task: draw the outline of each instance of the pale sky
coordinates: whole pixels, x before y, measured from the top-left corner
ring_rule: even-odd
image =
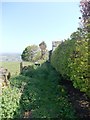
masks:
[[[39,45],[40,42],[45,41],[49,50],[52,49],[52,41],[57,40],[63,40],[68,38],[72,32],[75,32],[79,26],[79,24],[80,20],[78,19],[81,15],[79,6],[79,2],[11,2],[2,2],[2,5],[0,2],[0,12],[2,8],[2,15],[0,16],[2,20],[2,24],[0,21],[0,26],[2,25],[2,27],[0,30],[0,34],[2,30],[2,37],[0,37],[0,44],[1,42],[0,52],[5,53],[9,52],[10,53],[14,52],[18,53],[22,53],[23,50],[29,45],[30,45],[34,44]]]

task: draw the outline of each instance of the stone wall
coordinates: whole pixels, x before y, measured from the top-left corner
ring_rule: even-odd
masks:
[[[10,72],[6,69],[2,67],[0,67],[0,85],[4,86],[8,86],[8,79],[9,81],[11,74],[10,76]]]

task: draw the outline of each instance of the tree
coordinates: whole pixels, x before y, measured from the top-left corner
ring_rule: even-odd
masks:
[[[41,59],[44,59],[44,56],[46,52],[46,48],[47,46],[45,42],[43,40],[39,45],[39,46],[41,50]]]
[[[40,50],[38,46],[36,45],[30,45],[32,46],[27,46],[23,52],[21,56],[21,57],[23,61],[38,61],[36,60],[40,59]]]
[[[83,37],[84,39],[84,32],[82,28],[78,28],[76,32],[74,32],[70,35],[70,39],[81,40]]]
[[[80,6],[81,10],[80,10],[82,14],[82,21],[83,27],[87,30],[85,31],[90,32],[90,0],[81,0],[80,2]],[[80,18],[81,20],[81,17]]]

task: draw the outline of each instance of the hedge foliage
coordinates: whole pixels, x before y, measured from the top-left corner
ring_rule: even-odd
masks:
[[[61,43],[56,49],[53,53],[51,57],[51,63],[53,67],[55,67],[56,70],[59,71],[62,76],[65,77],[65,76],[71,80],[72,80],[73,84],[73,85],[75,88],[79,88],[81,92],[82,91],[87,93],[86,94],[90,96],[90,89],[89,72],[89,67],[90,67],[88,63],[88,57],[89,53],[88,48],[88,39],[86,38],[82,39],[76,39],[78,40],[74,39],[69,39]]]

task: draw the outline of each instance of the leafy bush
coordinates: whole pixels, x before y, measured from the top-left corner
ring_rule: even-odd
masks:
[[[0,96],[1,107],[0,110],[0,118],[4,119],[5,118],[14,118],[16,115],[19,109],[19,104],[20,96],[21,96],[20,92],[17,88],[13,87],[15,88],[8,87],[6,89],[5,87],[2,91],[2,96]]]
[[[76,49],[75,51],[77,52],[76,55],[74,54],[71,55],[70,62],[68,66],[69,66],[71,70],[70,75],[71,80],[73,80],[73,83],[74,87],[78,88],[82,91],[88,93],[86,94],[90,96],[90,86],[89,75],[89,71],[88,67],[89,69],[88,58],[89,54],[88,49],[88,41],[87,39],[83,39],[80,41],[79,39],[76,43]]]
[[[89,68],[88,61],[88,54],[89,56],[88,47],[88,40],[86,39],[71,39],[66,41],[65,41],[58,46],[58,47],[53,53],[51,57],[51,62],[52,66],[56,68],[57,72],[58,70],[60,74],[64,77],[70,78],[70,80],[72,80],[74,87],[78,88],[82,91],[87,93],[86,94],[90,95],[90,88],[89,75],[89,71],[88,66]]]
[[[59,85],[58,84],[59,75],[52,67],[49,63],[45,63],[40,67],[39,67],[36,69],[34,69],[33,77],[30,77],[29,74],[26,74],[26,76],[23,76],[23,74],[16,77],[14,77],[10,79],[11,87],[10,87],[3,89],[3,92],[1,97],[0,98],[2,97],[1,106],[2,109],[0,109],[0,116],[2,119],[5,118],[22,118],[22,120],[25,116],[25,112],[31,111],[32,115],[31,117],[34,118],[58,118],[60,117],[62,119],[73,119],[73,120],[77,117],[75,117],[75,112],[72,106],[68,101],[68,99],[66,96],[67,94],[63,86]],[[30,72],[28,71],[32,69],[28,69],[27,71]],[[33,69],[31,70],[33,71]]]
[[[10,80],[10,84],[9,86],[2,89],[2,95],[0,97],[0,104],[1,102],[0,111],[0,118],[4,119],[5,118],[15,118],[19,116],[20,116],[20,108],[21,110],[20,105],[20,101],[23,90],[26,84],[28,83],[29,79],[29,78],[25,76],[19,75],[19,76],[11,78]]]
[[[75,52],[75,40],[68,40],[66,41],[61,43],[56,49],[53,53],[51,57],[51,63],[53,66],[53,68],[54,66],[56,70],[60,72],[58,73],[62,73],[61,74],[64,78],[66,76],[67,77],[68,76],[69,78],[70,70],[69,68],[68,70],[68,66],[70,55],[74,54],[73,53],[74,50]]]
[[[30,78],[22,75],[18,75],[20,76],[12,77],[10,80],[10,85],[13,87],[19,88],[19,90],[23,88],[21,87],[24,87],[28,82]]]

